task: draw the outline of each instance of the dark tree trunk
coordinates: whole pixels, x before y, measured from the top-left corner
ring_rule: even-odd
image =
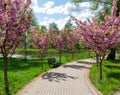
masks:
[[[6,93],[9,93],[9,89],[8,76],[8,72],[7,74],[8,70],[8,59],[6,55],[4,57],[3,55],[4,65],[4,79],[5,89]]]
[[[100,79],[101,81],[103,77],[102,74],[102,63],[105,57],[105,55],[101,56],[103,55],[99,55],[99,59],[100,71]]]
[[[72,51],[72,59],[74,59],[74,51]]]
[[[68,60],[68,54],[69,50],[67,48],[66,53],[66,60]]]
[[[102,79],[102,62],[100,62],[100,79]]]
[[[27,60],[27,40],[26,42],[27,38],[26,33],[25,35],[25,44],[24,42],[25,48],[25,60]]]
[[[99,62],[99,56],[100,55],[96,54],[96,64],[98,70]]]
[[[107,60],[115,60],[116,48],[112,48],[107,58]]]
[[[61,49],[59,52],[59,61],[61,64]]]

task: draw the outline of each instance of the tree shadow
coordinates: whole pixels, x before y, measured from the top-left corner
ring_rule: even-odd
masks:
[[[120,64],[120,59],[115,59],[117,60],[106,60],[108,61],[116,64]]]
[[[106,76],[109,78],[111,78],[120,79],[120,72],[112,72]]]
[[[62,81],[67,81],[68,78],[76,80],[74,79],[78,79],[78,77],[75,77],[67,75],[64,73],[50,72],[48,72],[44,74],[43,73],[42,78],[47,80],[51,82],[56,82],[60,83]]]
[[[86,64],[90,65],[94,63],[93,62],[83,61],[79,60],[81,61],[75,61],[78,63],[82,64]]]
[[[115,69],[120,69],[120,64],[119,66],[115,64],[111,65],[105,65],[105,67],[109,68],[107,69],[112,69],[117,68]]]
[[[83,66],[75,65],[63,65],[64,68],[68,68],[79,69],[85,68],[86,69],[90,69],[90,67]]]
[[[15,72],[22,70],[22,71],[30,68],[37,67],[41,67],[45,64],[49,65],[48,64],[47,61],[40,61],[39,59],[33,60],[27,60],[14,58],[10,58],[12,59],[9,59],[8,64],[8,71],[17,71]],[[4,60],[0,59],[0,70],[3,70],[4,66],[3,61]]]

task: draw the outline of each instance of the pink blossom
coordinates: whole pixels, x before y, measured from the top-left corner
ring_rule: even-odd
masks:
[[[25,33],[28,29],[32,19],[31,18],[31,14],[29,6],[31,4],[29,3],[28,2],[30,2],[30,0],[25,0],[27,1],[27,4],[24,0],[1,0],[0,3],[0,46],[2,53],[8,52],[6,53],[7,55],[13,53],[15,48],[16,47],[20,46],[20,42],[22,38],[23,38]],[[5,49],[6,51],[3,50]],[[26,6],[28,7],[25,7]]]

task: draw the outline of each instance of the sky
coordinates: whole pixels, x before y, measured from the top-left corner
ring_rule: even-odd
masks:
[[[39,24],[40,25],[44,25],[48,28],[49,28],[49,24],[54,22],[55,23],[56,23],[59,29],[63,29],[65,24],[66,24],[66,23],[70,18],[70,16],[74,16],[78,19],[83,20],[83,21],[92,16],[91,11],[90,13],[89,8],[90,4],[86,2],[82,3],[81,3],[79,8],[75,6],[75,5],[70,2],[73,0],[32,0],[31,8],[33,9],[35,16],[36,17]]]

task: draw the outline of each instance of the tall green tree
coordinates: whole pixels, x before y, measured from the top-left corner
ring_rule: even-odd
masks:
[[[31,11],[32,15],[32,20],[31,27],[37,26],[38,24],[37,18],[36,18],[34,13],[32,9]]]
[[[101,15],[102,10],[106,10],[106,11],[109,16],[110,12],[111,8],[112,8],[112,4],[113,0],[72,0],[73,3],[79,6],[79,3],[85,2],[89,2],[91,6],[90,7],[91,10],[93,14],[95,14],[99,19],[99,21],[104,20],[102,14]],[[112,60],[116,59],[115,58],[116,48],[112,48],[110,53],[107,58],[107,59]],[[120,14],[120,0],[117,0],[117,6],[118,10],[117,11],[116,16],[119,16]]]
[[[46,26],[42,25],[40,27],[40,31],[42,32],[46,32],[47,30]]]
[[[71,28],[72,27],[72,23],[70,18],[66,23],[64,28]]]
[[[53,31],[57,34],[59,34],[59,29],[56,23],[52,22],[54,23],[50,23],[49,26],[49,28],[53,29]]]

